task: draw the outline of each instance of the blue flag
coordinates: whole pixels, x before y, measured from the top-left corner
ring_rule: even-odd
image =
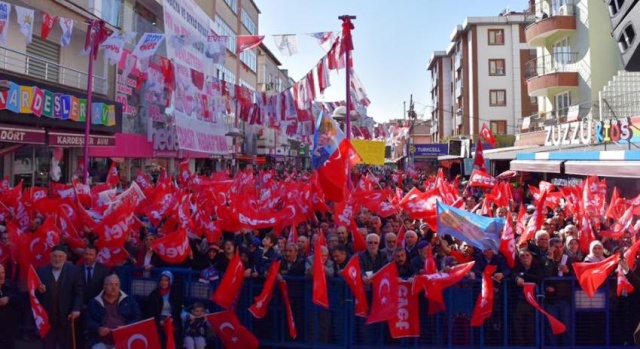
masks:
[[[500,243],[500,234],[506,222],[504,218],[494,218],[486,217],[475,214],[446,205],[439,201],[437,202],[437,220],[438,234],[443,235],[450,235],[471,245],[482,250],[488,250],[488,249],[498,252]]]

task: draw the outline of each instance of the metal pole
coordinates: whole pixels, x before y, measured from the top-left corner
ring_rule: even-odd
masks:
[[[351,90],[350,81],[350,74],[351,70],[350,65],[350,50],[346,50],[345,54],[346,74],[346,121],[345,125],[346,129],[346,135],[347,139],[351,139],[351,107],[350,94]],[[347,15],[343,15],[338,18],[345,23],[349,22],[352,20],[356,19],[356,16]]]
[[[84,184],[88,184],[89,174],[88,168],[89,158],[89,150],[90,132],[92,108],[93,79],[94,57],[94,48],[92,31],[95,29],[96,20],[90,20],[88,30],[91,31],[89,34],[91,39],[90,45],[88,73],[87,92],[87,104],[83,150],[83,180]]]

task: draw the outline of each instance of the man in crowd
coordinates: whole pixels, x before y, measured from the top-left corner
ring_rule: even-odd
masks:
[[[81,282],[83,285],[83,311],[85,310],[90,300],[98,295],[103,289],[103,280],[110,274],[110,270],[104,264],[97,262],[97,247],[93,245],[90,245],[85,248],[83,256],[83,264],[79,266],[82,269],[76,275],[81,278]],[[77,343],[79,347],[84,347],[85,337],[85,323],[81,320],[77,325],[75,333]]]
[[[82,305],[83,287],[82,278],[77,275],[79,269],[67,262],[67,247],[59,245],[52,248],[50,265],[42,267],[37,270],[41,283],[36,293],[48,316],[51,328],[43,341],[43,349],[55,349],[59,348],[64,349],[71,348],[71,336],[72,322],[79,318]]]
[[[85,318],[87,325],[89,337],[89,344],[91,349],[106,349],[114,345],[112,334],[112,330],[118,327],[141,321],[141,313],[138,305],[134,298],[129,296],[120,289],[120,281],[118,275],[109,275],[104,279],[103,286],[103,290],[96,296],[90,300],[88,306]]]

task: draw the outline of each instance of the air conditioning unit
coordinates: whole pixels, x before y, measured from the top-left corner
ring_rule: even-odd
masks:
[[[559,15],[564,16],[573,16],[574,14],[574,8],[572,4],[565,4],[561,6],[559,11]]]

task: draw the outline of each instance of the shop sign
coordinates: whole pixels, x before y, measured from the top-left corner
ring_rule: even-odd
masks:
[[[545,131],[546,133],[544,146],[550,146],[569,145],[582,144],[587,145],[593,143],[593,127],[591,119],[582,119],[584,120],[574,122],[561,124],[559,125],[545,126]]]
[[[175,129],[175,127],[164,128],[165,124],[150,122],[150,125],[147,136],[147,140],[152,143],[155,156],[168,157],[177,157],[179,148],[179,145]]]
[[[0,93],[0,110],[8,110],[18,114],[32,114],[38,117],[46,117],[55,119],[70,120],[78,122],[85,122],[88,109],[87,100],[76,96],[59,93],[55,93],[35,86],[22,86],[9,81],[9,90]],[[116,123],[116,112],[115,105],[103,103],[91,103],[91,123],[97,125],[114,126]]]
[[[579,178],[571,177],[567,177],[569,178],[552,178],[551,181],[552,184],[557,187],[578,187],[583,181],[583,179]]]
[[[80,147],[84,146],[84,134],[79,134],[59,133],[49,132],[49,146],[68,147]],[[90,135],[89,140],[89,146],[115,146],[115,137],[111,136],[106,136]]]
[[[597,122],[595,127],[596,143],[612,142],[629,142],[633,136],[633,132],[631,128],[631,122],[630,118],[622,118],[620,119],[611,119]]]
[[[31,129],[27,129],[4,127],[0,127],[0,142],[16,143],[27,144],[45,144],[45,133],[43,130]]]
[[[449,147],[448,149],[448,144],[431,143],[429,144],[415,144],[409,145],[409,154],[414,157],[436,157],[444,155],[448,155]]]

